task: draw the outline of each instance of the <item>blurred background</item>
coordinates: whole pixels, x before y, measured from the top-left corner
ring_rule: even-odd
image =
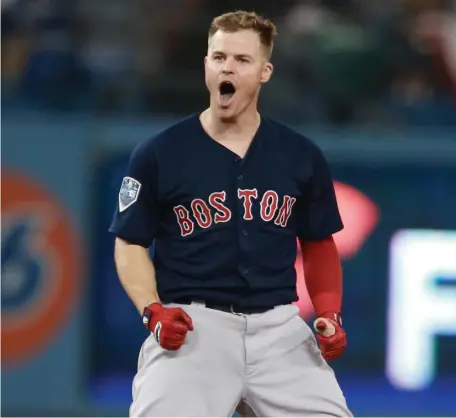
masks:
[[[275,74],[262,93],[261,109],[313,139],[324,151],[332,168],[339,205],[346,228],[335,237],[345,266],[344,321],[350,343],[344,356],[332,364],[352,410],[356,416],[456,416],[456,2],[452,0],[109,0],[3,0],[1,4],[2,114],[2,279],[1,284],[2,346],[2,416],[127,416],[138,353],[146,334],[137,313],[120,286],[113,265],[113,238],[107,231],[128,157],[133,146],[186,114],[203,110],[208,102],[202,70],[210,21],[215,15],[236,9],[254,10],[274,20],[279,32],[274,53]],[[311,322],[313,316],[298,259],[299,304],[303,318]]]

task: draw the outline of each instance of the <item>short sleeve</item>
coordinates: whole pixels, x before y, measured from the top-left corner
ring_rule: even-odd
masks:
[[[302,195],[298,204],[298,237],[303,240],[308,241],[316,241],[324,239],[343,229],[343,225],[337,203],[334,186],[329,167],[321,151],[318,147],[314,146],[312,149],[311,159],[312,173],[311,178],[302,184]]]
[[[120,186],[117,205],[109,231],[118,237],[133,244],[142,246],[146,248],[150,247],[156,234],[158,221],[158,206],[156,192],[156,172],[157,168],[155,156],[150,147],[150,143],[145,142],[136,147],[131,156],[127,170]]]

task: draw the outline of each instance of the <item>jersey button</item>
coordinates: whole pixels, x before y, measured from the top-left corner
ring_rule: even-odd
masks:
[[[248,275],[249,271],[248,269],[244,268],[243,270],[242,268],[242,274],[245,275],[243,276]]]
[[[248,232],[244,229],[240,232],[242,232],[242,235],[247,236],[248,234]]]
[[[240,180],[244,179],[243,178],[243,175],[241,174],[242,175],[238,175],[237,179]]]

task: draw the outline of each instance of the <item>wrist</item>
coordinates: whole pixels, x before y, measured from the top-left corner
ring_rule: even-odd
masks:
[[[317,314],[317,318],[325,318],[330,320],[341,326],[342,326],[342,319],[341,314],[342,313],[331,310],[327,310]]]
[[[151,327],[153,326],[154,320],[154,315],[159,311],[162,306],[160,302],[152,302],[152,303],[144,307],[142,313],[142,320],[143,324],[147,329],[151,331]]]
[[[155,296],[144,298],[142,298],[136,302],[136,307],[140,315],[143,315],[144,311],[145,308],[150,306],[154,304],[155,303],[161,303],[161,302],[158,296],[154,295]]]

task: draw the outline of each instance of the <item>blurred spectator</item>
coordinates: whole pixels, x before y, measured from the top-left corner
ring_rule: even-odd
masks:
[[[339,2],[311,0],[302,0],[291,10],[286,18],[284,27],[285,35],[281,45],[285,54],[284,58],[288,66],[299,70],[294,74],[298,88],[296,92],[303,96],[307,95],[306,90],[316,88],[323,101],[323,113],[331,122],[344,123],[353,121],[358,107],[367,99],[378,92],[386,70],[380,54],[379,38],[371,27],[364,25],[362,17],[351,1]],[[330,10],[329,5],[334,6]]]
[[[23,27],[21,20],[21,6],[19,0],[9,0],[1,2],[2,22],[1,32],[2,38],[1,42],[2,74],[2,82],[3,86],[10,86],[18,82],[24,69],[30,44],[30,41]]]
[[[7,65],[7,70],[4,77],[8,78],[8,86],[14,85],[16,94],[26,101],[21,103],[33,103],[38,107],[47,106],[55,110],[71,108],[84,80],[82,68],[78,65],[73,34],[73,22],[72,18],[74,2],[70,1],[62,2],[58,0],[19,0],[9,2],[2,10],[2,19],[7,21],[6,39],[2,40],[2,55]]]
[[[412,38],[414,42],[434,60],[435,67],[438,71],[438,78],[441,88],[453,94],[456,100],[456,2],[433,1],[429,6],[417,14],[412,26]]]
[[[203,59],[207,46],[207,32],[211,19],[216,15],[235,9],[250,9],[269,17],[278,23],[279,34],[273,56],[275,71],[272,82],[265,86],[261,100],[262,109],[290,123],[381,124],[453,124],[456,99],[456,13],[454,0],[286,0],[280,2],[253,0],[169,0],[109,0],[9,0],[2,2],[2,97],[21,97],[29,105],[55,109],[82,110],[116,113],[162,113],[185,114],[205,106],[207,98],[203,75]]]
[[[141,26],[137,24],[140,15],[137,1],[127,2],[119,0],[107,1],[92,1],[80,0],[78,4],[78,12],[81,26],[78,31],[79,55],[82,63],[88,73],[91,88],[89,98],[92,107],[96,110],[122,111],[134,74],[134,62],[137,55],[137,33]]]
[[[395,37],[390,38],[389,44],[395,44],[394,40],[399,40],[406,54],[384,52],[391,62],[392,76],[384,108],[391,119],[403,124],[407,124],[423,126],[456,126],[456,101],[454,97],[456,76],[454,61],[456,53],[456,25],[454,4],[440,0],[422,0],[414,2],[406,0],[403,4],[400,17],[396,22]]]

